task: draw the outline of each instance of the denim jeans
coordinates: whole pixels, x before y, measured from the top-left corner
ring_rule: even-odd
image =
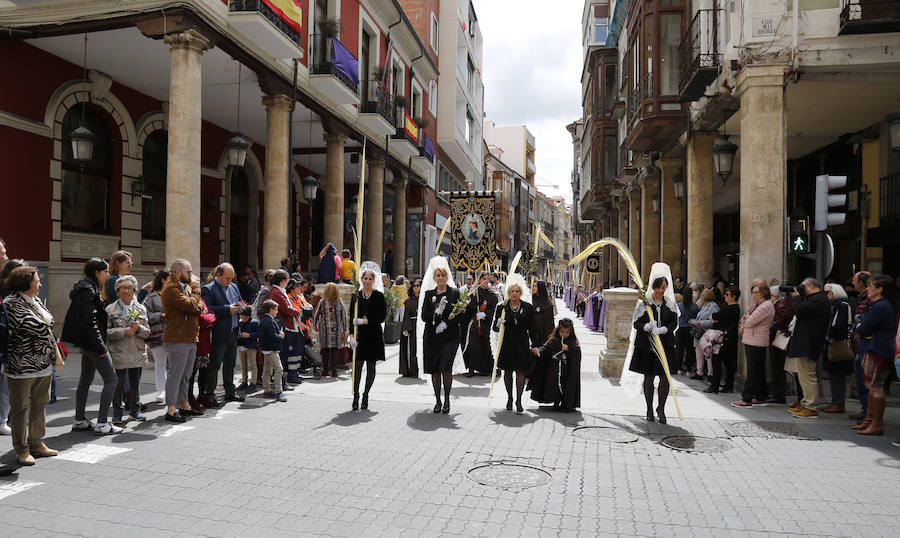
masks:
[[[88,350],[82,350],[82,364],[80,377],[76,392],[75,420],[86,420],[85,411],[89,388],[93,381],[95,372],[99,372],[103,382],[103,388],[101,392],[97,423],[107,423],[109,409],[112,402],[118,381],[111,358],[108,353],[101,356],[95,352]]]

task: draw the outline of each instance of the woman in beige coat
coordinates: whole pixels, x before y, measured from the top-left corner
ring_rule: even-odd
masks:
[[[135,295],[138,285],[137,280],[131,275],[120,276],[115,285],[115,290],[119,298],[105,308],[108,315],[107,345],[118,378],[118,382],[113,398],[113,423],[123,423],[122,401],[127,389],[127,402],[130,415],[128,420],[145,421],[145,416],[141,413],[139,400],[140,390],[140,380],[143,367],[147,361],[146,340],[150,334],[149,319],[146,307],[136,300]]]

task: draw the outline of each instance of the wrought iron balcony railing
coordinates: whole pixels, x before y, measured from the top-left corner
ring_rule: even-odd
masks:
[[[257,12],[279,30],[299,47],[303,46],[301,35],[297,30],[297,25],[290,23],[272,9],[267,3],[262,0],[229,0],[228,4],[230,12]]]
[[[680,48],[679,69],[680,73],[679,88],[679,101],[694,101],[699,99],[705,92],[706,87],[714,80],[718,74],[722,56],[719,46],[719,32],[718,25],[723,18],[722,9],[701,9],[694,16],[690,25],[683,36]]]
[[[842,8],[840,14],[840,34],[888,33],[900,31],[900,3],[896,0],[842,0]]]
[[[884,226],[887,224],[900,224],[900,173],[886,176],[881,178],[879,184],[879,212],[880,226]]]
[[[636,87],[632,89],[629,101],[628,112],[628,119],[630,122],[635,113],[639,112],[642,106],[643,100],[654,96],[653,82],[653,73],[644,73],[638,80]]]
[[[315,75],[322,74],[331,74],[339,80],[353,92],[358,92],[359,81],[358,76],[358,59],[350,53],[336,37],[326,34],[312,34],[312,64],[310,68],[310,73]]]
[[[361,113],[377,113],[385,119],[389,124],[394,125],[393,112],[393,101],[392,96],[386,84],[380,80],[369,80],[366,84],[367,89],[361,107]]]

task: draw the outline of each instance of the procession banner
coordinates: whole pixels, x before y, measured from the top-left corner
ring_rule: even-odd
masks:
[[[495,213],[496,201],[493,193],[463,193],[450,194],[452,247],[451,262],[458,269],[473,273],[483,266],[486,259],[491,266],[496,262],[497,254],[495,231]]]

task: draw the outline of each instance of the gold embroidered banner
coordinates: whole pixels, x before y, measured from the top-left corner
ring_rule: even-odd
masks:
[[[495,213],[496,201],[493,193],[467,193],[463,192],[450,194],[452,243],[451,263],[458,269],[474,273],[487,261],[491,266],[495,263],[497,255],[495,232]]]

